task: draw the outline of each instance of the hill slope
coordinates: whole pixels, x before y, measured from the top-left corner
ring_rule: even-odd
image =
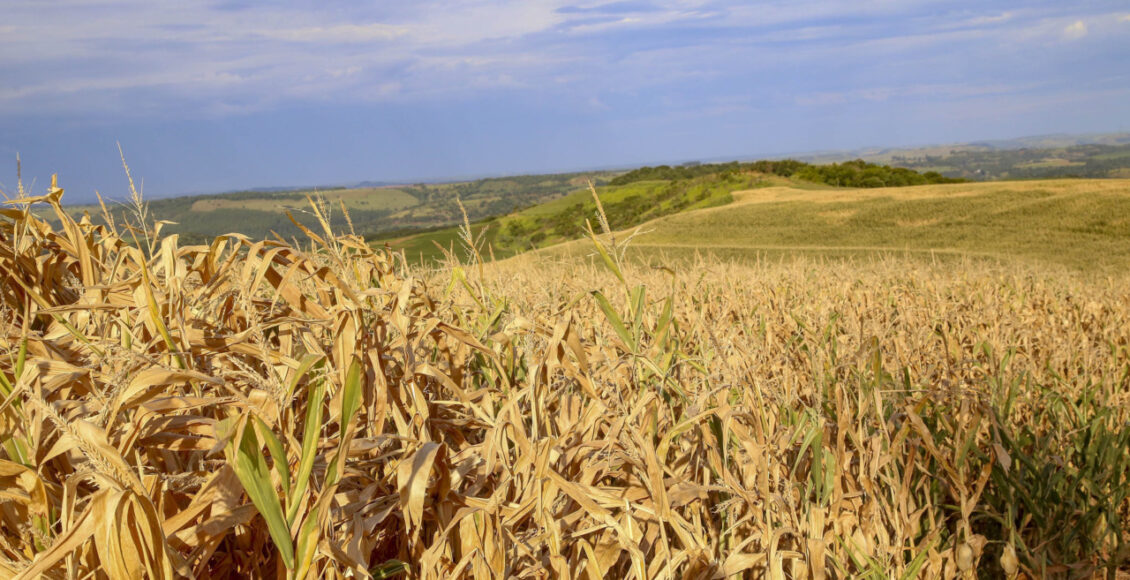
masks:
[[[688,210],[723,205],[732,201],[731,192],[790,181],[752,174],[708,175],[679,181],[651,180],[600,188],[600,198],[612,228],[624,228],[661,216]],[[497,258],[509,257],[522,252],[579,238],[585,235],[585,219],[595,220],[596,206],[589,188],[583,188],[563,197],[507,215],[471,224],[471,230],[480,241],[484,252]],[[421,263],[428,263],[443,258],[444,252],[440,247],[458,252],[461,248],[458,225],[438,230],[381,240],[404,252],[409,259]]]
[[[597,191],[608,223],[614,229],[631,227],[662,216],[698,209],[724,205],[733,201],[732,192],[778,185],[801,189],[827,189],[841,185],[868,188],[880,188],[918,184],[948,183],[958,181],[933,173],[920,174],[912,170],[875,165],[859,161],[817,166],[793,160],[747,162],[644,167],[617,176]],[[590,191],[581,189],[567,196],[511,214],[470,225],[484,248],[495,257],[505,257],[529,250],[584,237],[586,220],[596,216],[596,203]],[[460,247],[458,226],[441,230],[380,241],[402,250],[411,259],[426,263]]]
[[[723,257],[750,258],[796,253],[823,256],[865,255],[890,252],[1013,258],[1058,264],[1079,269],[1115,269],[1130,266],[1130,180],[1051,180],[918,186],[905,188],[804,190],[791,187],[774,187],[735,192],[733,204],[670,215],[647,223],[633,242],[636,255],[664,253],[674,256],[704,252]],[[589,252],[588,244],[577,242],[546,250],[551,254]]]

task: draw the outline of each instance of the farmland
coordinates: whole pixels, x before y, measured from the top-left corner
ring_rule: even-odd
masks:
[[[151,200],[148,205],[153,219],[167,222],[163,230],[191,242],[201,243],[220,235],[236,233],[259,239],[278,236],[289,241],[303,234],[287,215],[308,216],[308,198],[324,200],[326,215],[337,231],[349,230],[366,237],[406,230],[425,230],[457,223],[461,218],[457,197],[472,220],[483,219],[551,201],[583,188],[588,179],[603,184],[611,173],[598,171],[581,174],[575,173],[502,177],[450,182],[376,186],[330,187],[287,190],[248,191],[188,196]],[[97,222],[103,214],[98,205],[66,206],[66,212],[76,219],[88,213]],[[116,220],[127,219],[131,212],[128,201],[121,203],[107,199],[107,206]],[[56,220],[53,211],[39,213],[44,219]],[[128,200],[130,195],[115,197]]]
[[[709,253],[658,263],[659,246],[685,241],[722,239],[721,227],[777,228],[768,217],[786,215],[816,231],[858,219],[888,227],[938,228],[960,212],[985,212],[980,196],[1023,194],[950,185],[911,190],[800,190],[771,185],[733,193],[733,205],[661,216],[628,245],[599,210],[585,250],[539,251],[492,263],[475,258],[422,269],[355,236],[337,235],[317,205],[308,207],[309,233],[300,247],[233,236],[191,246],[134,221],[135,231],[69,220],[54,189],[37,201],[62,224],[57,228],[18,202],[0,213],[0,439],[1,572],[6,576],[214,577],[464,577],[803,578],[1116,577],[1130,566],[1130,302],[1125,269],[1101,273],[1058,262],[1045,246],[1012,261],[957,255],[942,263],[908,254],[843,260],[803,255],[769,261],[725,260]],[[1013,200],[1012,211],[1052,211],[1067,233],[1083,213],[1065,211],[1085,202],[1118,203],[1120,185],[1047,183],[1044,194]],[[940,221],[920,225],[925,202]]]
[[[816,256],[826,253],[864,255],[883,253],[910,253],[927,256],[953,255],[1010,260],[1026,260],[1034,264],[1054,264],[1078,269],[1116,271],[1130,266],[1130,180],[1054,180],[1025,182],[1000,182],[857,190],[801,190],[784,186],[733,193],[735,202],[727,206],[677,214],[644,225],[645,232],[634,240],[638,250],[676,252],[699,251],[746,258],[795,252]]]
[[[237,209],[279,213],[305,208],[304,194],[322,196],[327,202],[344,205],[350,211],[381,210],[399,210],[419,205],[419,200],[410,193],[400,188],[383,187],[385,188],[354,188],[337,190],[301,192],[284,197],[279,195],[248,198],[243,199],[220,196],[206,198],[193,201],[190,211],[205,214],[211,212]]]
[[[1010,140],[966,143],[900,149],[896,148],[875,148],[801,156],[805,161],[827,163],[860,158],[870,162],[887,164],[922,171],[937,171],[949,177],[961,177],[979,180],[1077,178],[1104,178],[1123,177],[1130,164],[1130,133],[1118,133],[1087,135],[1051,135]]]
[[[615,176],[598,193],[602,212],[612,229],[627,228],[655,218],[731,203],[735,192],[750,189],[784,186],[805,190],[852,186],[869,189],[912,185],[963,182],[933,173],[920,174],[915,171],[854,161],[839,164],[813,165],[793,160],[763,160],[749,163],[692,164],[677,166],[644,167]],[[582,188],[568,195],[503,216],[493,216],[474,224],[466,223],[494,257],[506,256],[583,237],[585,220],[597,210],[597,200]],[[453,252],[460,225],[419,234],[380,240],[420,263],[433,262]]]
[[[795,179],[752,174],[727,178],[709,176],[680,180],[660,180],[597,188],[612,226],[623,237],[641,227],[629,251],[644,258],[658,254],[687,258],[701,253],[745,262],[800,254],[812,257],[865,257],[886,254],[914,254],[930,259],[964,257],[1058,265],[1088,271],[1116,271],[1130,266],[1130,180],[1057,180],[971,183],[879,188],[836,188]],[[591,254],[584,237],[584,221],[596,214],[592,195],[582,190],[564,198],[495,219],[470,224],[486,255],[503,258],[531,248],[547,256]],[[445,256],[435,245],[459,251],[458,227],[389,240],[413,262],[432,263]],[[641,203],[662,192],[677,192],[666,205]]]

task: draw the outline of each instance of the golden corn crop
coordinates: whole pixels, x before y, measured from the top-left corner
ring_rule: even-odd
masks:
[[[1126,278],[1107,280],[982,264],[939,267],[901,260],[863,264],[796,261],[756,266],[704,261],[654,269],[625,261],[595,233],[597,269],[584,262],[538,263],[536,257],[431,270],[409,269],[397,255],[330,232],[322,208],[312,206],[321,227],[303,245],[226,235],[205,246],[186,246],[154,229],[73,220],[60,209],[61,189],[10,204],[0,214],[0,576],[21,578],[320,577],[519,578],[815,578],[1114,577],[1127,571],[1130,549],[1130,298]],[[32,202],[54,207],[58,227],[30,213]]]

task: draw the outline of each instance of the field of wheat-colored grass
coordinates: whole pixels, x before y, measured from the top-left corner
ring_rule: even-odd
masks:
[[[0,209],[0,576],[23,578],[327,578],[404,576],[423,578],[1117,578],[1130,562],[1130,276],[1088,276],[1068,270],[900,260],[861,262],[798,259],[754,266],[705,260],[651,268],[624,258],[624,242],[605,232],[589,240],[597,259],[554,262],[541,255],[413,270],[398,256],[329,230],[322,206],[303,247],[230,236],[189,247],[143,223],[97,226],[67,217],[57,188]],[[62,224],[57,230],[28,211],[30,200],[52,206]]]
[[[1130,262],[1130,181],[1117,179],[1060,179],[1056,180],[969,183],[889,188],[804,190],[791,187],[776,187],[735,192],[733,204],[666,216],[644,226],[647,232],[637,238],[636,247],[684,253],[699,250],[735,257],[800,252],[818,255],[830,252],[858,256],[895,252],[951,254],[1009,260],[1024,259],[1039,267],[1055,263],[1081,270],[1125,271]]]

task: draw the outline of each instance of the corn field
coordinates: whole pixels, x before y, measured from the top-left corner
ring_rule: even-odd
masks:
[[[624,242],[608,232],[592,233],[593,260],[555,263],[528,256],[494,264],[477,257],[430,270],[408,267],[399,255],[329,231],[326,207],[313,203],[302,242],[223,236],[208,245],[181,245],[157,224],[74,221],[60,207],[62,190],[53,186],[46,195],[9,202],[0,217],[0,576],[20,578],[734,578],[1127,578],[1130,565],[1130,277],[1100,280],[1080,274],[974,262],[938,266],[901,259],[860,263],[806,260],[742,265],[709,260],[652,266],[623,258]],[[31,212],[46,205],[57,217],[49,222]]]

